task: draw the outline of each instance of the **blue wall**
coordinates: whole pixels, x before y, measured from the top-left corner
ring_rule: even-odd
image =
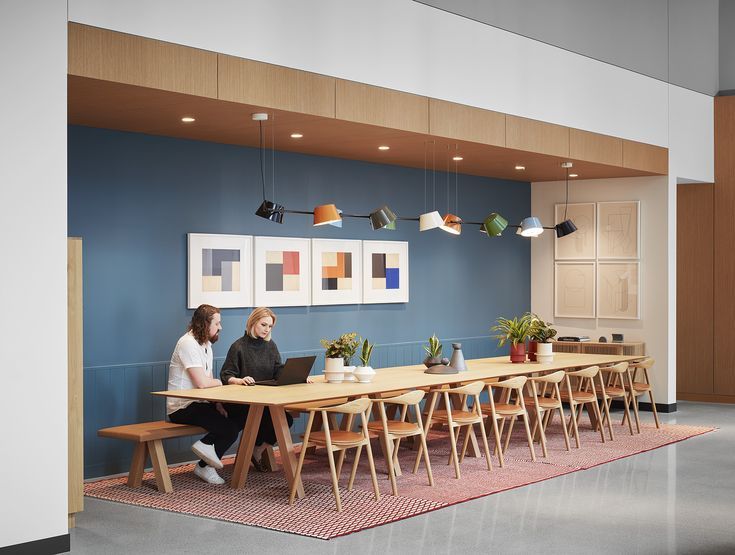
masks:
[[[313,227],[309,216],[287,214],[283,226],[253,216],[262,196],[257,149],[80,127],[69,127],[69,235],[84,238],[85,467],[88,476],[126,471],[130,446],[95,437],[97,428],[163,417],[163,402],[148,395],[149,390],[165,389],[166,364],[177,339],[183,332],[192,312],[186,309],[186,236],[188,232],[364,239],[401,240],[409,241],[410,273],[410,303],[400,304],[277,308],[278,323],[273,336],[284,355],[319,351],[319,339],[353,330],[377,343],[374,366],[388,366],[421,362],[421,343],[434,332],[446,342],[451,338],[464,340],[466,356],[491,356],[497,351],[487,336],[489,327],[498,315],[515,315],[530,308],[530,242],[511,233],[493,240],[467,225],[459,238],[437,230],[420,234],[415,222],[399,222],[397,231],[371,231],[366,220],[345,219],[343,228]],[[424,170],[279,152],[275,153],[276,200],[289,208],[310,210],[317,204],[333,202],[347,213],[366,213],[386,202],[398,215],[415,216],[424,210]],[[465,220],[480,221],[493,210],[516,222],[530,213],[530,185],[526,183],[459,175],[459,213]],[[214,352],[220,361],[231,342],[241,335],[249,309],[226,309],[222,316],[224,330]],[[439,212],[446,212],[447,174],[437,172],[436,200]],[[186,438],[167,450],[170,460],[191,458]],[[453,174],[449,204],[454,212]]]

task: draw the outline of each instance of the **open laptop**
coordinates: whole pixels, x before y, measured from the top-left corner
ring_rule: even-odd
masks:
[[[288,358],[277,379],[259,381],[255,381],[255,385],[277,386],[294,384],[305,383],[317,356],[308,356],[304,357]]]

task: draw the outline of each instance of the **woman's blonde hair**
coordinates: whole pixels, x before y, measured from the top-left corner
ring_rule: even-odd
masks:
[[[270,309],[266,307],[258,307],[253,310],[246,322],[246,334],[253,338],[258,338],[254,331],[255,326],[259,320],[265,317],[270,317],[274,327],[277,319],[274,312]],[[263,339],[266,341],[271,341],[271,332]]]

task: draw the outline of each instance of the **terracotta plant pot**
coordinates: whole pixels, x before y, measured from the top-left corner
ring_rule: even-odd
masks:
[[[512,363],[524,363],[526,360],[526,346],[524,342],[520,342],[514,346],[511,342],[510,353],[510,359]]]
[[[528,351],[527,353],[529,362],[530,361],[536,361],[536,354],[537,350],[538,342],[534,340],[530,340],[528,344]]]

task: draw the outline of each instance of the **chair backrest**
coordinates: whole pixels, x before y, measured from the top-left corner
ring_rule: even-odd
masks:
[[[416,405],[423,399],[425,395],[424,391],[419,390],[415,390],[398,396],[379,400],[381,402],[392,404],[407,405]]]
[[[354,414],[364,413],[369,407],[373,400],[365,397],[335,406],[327,407],[319,409],[311,409],[314,410],[320,410],[333,413]]]
[[[621,362],[614,365],[607,367],[603,368],[604,372],[609,372],[623,374],[628,368],[628,362]]]
[[[459,394],[470,395],[478,395],[482,391],[486,384],[482,381],[477,381],[466,385],[446,390],[447,393]]]
[[[525,385],[528,380],[527,376],[517,376],[512,378],[502,381],[491,384],[491,387],[495,388],[496,387],[508,389],[520,389]]]
[[[560,383],[564,378],[566,374],[563,370],[560,370],[547,375],[530,378],[529,380],[539,383]]]
[[[592,366],[587,368],[576,371],[567,371],[566,375],[570,377],[589,378],[593,378],[598,374],[599,370],[599,366]]]
[[[630,363],[630,367],[649,369],[654,365],[655,361],[652,357],[648,357],[640,361],[637,361]]]

